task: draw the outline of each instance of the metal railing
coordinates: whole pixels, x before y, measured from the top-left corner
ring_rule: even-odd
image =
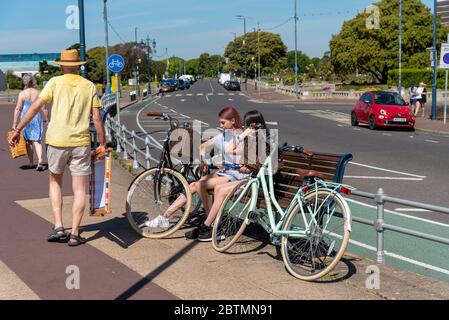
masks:
[[[386,230],[408,235],[427,240],[449,245],[449,238],[447,238],[436,236],[426,233],[385,223],[384,218],[384,207],[385,203],[390,203],[403,205],[416,208],[429,210],[435,212],[449,214],[449,208],[442,207],[433,205],[401,199],[389,196],[385,194],[382,188],[379,188],[375,195],[373,194],[356,190],[351,193],[353,195],[374,200],[376,202],[377,214],[377,219],[373,221],[354,216],[352,218],[353,221],[367,225],[373,226],[377,234],[377,244],[376,248],[377,254],[377,262],[381,264],[385,264],[384,233]]]
[[[357,190],[352,191],[352,195],[374,200],[376,204],[377,214],[377,219],[373,221],[352,215],[352,221],[371,226],[373,227],[377,234],[377,243],[376,247],[377,255],[377,262],[381,264],[385,264],[384,235],[384,231],[391,231],[443,244],[449,245],[449,238],[445,238],[414,230],[385,223],[384,217],[385,209],[385,203],[398,204],[421,209],[424,209],[449,215],[449,208],[442,207],[424,203],[406,200],[386,195],[381,187],[375,194]],[[150,150],[162,150],[162,146],[150,135],[146,135],[145,138],[139,137],[134,130],[130,131],[123,125],[119,126],[117,122],[109,116],[106,121],[106,133],[109,139],[113,137],[117,140],[117,147],[116,151],[122,155],[124,159],[133,159],[133,168],[137,168],[142,167],[147,169],[151,167],[151,160],[155,165],[160,161],[151,155]],[[139,162],[138,155],[142,156],[144,163]],[[138,146],[136,142],[140,142],[144,149]]]
[[[153,166],[157,164],[160,161],[151,155],[151,150],[162,150],[161,146],[154,138],[149,135],[145,135],[145,138],[141,137],[133,130],[131,131],[127,129],[125,125],[119,125],[117,121],[110,117],[107,117],[105,125],[107,140],[111,141],[113,137],[117,143],[116,152],[122,155],[125,160],[132,158],[133,160],[133,168],[136,169],[140,167],[148,169],[151,167],[153,161]],[[139,161],[139,154],[143,159],[143,163]]]

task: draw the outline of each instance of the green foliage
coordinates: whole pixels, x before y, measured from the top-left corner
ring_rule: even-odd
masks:
[[[257,32],[247,33],[247,71],[249,77],[255,77],[255,65],[257,65],[258,59],[258,51],[260,51],[261,72],[264,74],[268,74],[279,73],[288,67],[287,48],[281,39],[280,35],[267,32],[259,32],[259,44],[258,41],[258,36]],[[227,68],[225,69],[239,73],[243,73],[244,69],[244,36],[239,36],[236,40],[229,43],[226,48],[224,56],[229,59]]]
[[[13,72],[9,71],[8,71],[5,76],[7,85],[8,85],[9,89],[17,89],[21,90],[23,87],[23,83],[21,78],[13,74]]]
[[[192,75],[198,75],[199,73],[199,59],[192,59],[187,61],[186,62],[186,73]]]
[[[334,36],[330,42],[331,56],[331,62],[337,74],[349,74],[357,71],[371,75],[380,83],[387,83],[389,70],[396,68],[398,64],[399,38],[398,30],[399,18],[399,1],[382,0],[374,4],[380,8],[380,29],[368,29],[366,25],[370,18],[370,14],[364,13],[359,14],[353,19],[345,22],[339,34]],[[433,20],[431,10],[418,0],[403,0],[403,66],[410,68],[424,68],[430,64],[429,54],[425,49],[432,46]],[[442,26],[439,18],[437,29],[438,48],[445,39],[448,29]]]
[[[294,85],[295,83],[295,76],[294,74],[286,76],[283,80],[283,84],[286,85]],[[299,75],[298,76],[298,84],[302,83],[303,82],[303,78]]]
[[[432,83],[432,69],[402,69],[402,87],[407,88],[411,87],[413,85],[418,85],[421,81],[425,83],[429,88]],[[398,86],[399,70],[397,69],[394,70],[390,70],[388,74],[388,86]],[[441,89],[445,87],[445,69],[438,69],[437,74],[437,87]]]
[[[223,71],[223,68],[225,64],[225,60],[222,56],[218,55],[211,55],[208,53],[202,53],[198,59],[198,74],[202,74],[206,77],[216,77],[218,73]]]

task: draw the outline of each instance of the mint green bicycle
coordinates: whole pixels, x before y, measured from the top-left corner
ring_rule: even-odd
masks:
[[[283,208],[277,199],[278,195],[274,185],[272,158],[273,152],[277,152],[278,148],[273,148],[272,153],[267,158],[258,173],[248,180],[244,180],[234,188],[226,198],[222,205],[213,227],[212,242],[214,249],[220,252],[224,252],[228,250],[237,242],[249,223],[258,223],[269,232],[273,244],[281,246],[281,251],[284,263],[288,271],[295,277],[302,280],[313,281],[325,276],[337,265],[344,253],[348,244],[351,230],[351,215],[349,206],[341,193],[350,194],[353,188],[343,184],[324,180],[326,176],[317,171],[297,169],[296,173],[301,176],[302,184],[296,188],[289,203],[283,203]],[[293,152],[309,157],[313,156],[301,147],[285,144],[280,150]],[[263,192],[263,200],[266,210],[258,208],[260,202],[259,191]],[[350,159],[346,159],[345,165],[353,157],[348,155]],[[286,186],[291,193],[292,186]]]

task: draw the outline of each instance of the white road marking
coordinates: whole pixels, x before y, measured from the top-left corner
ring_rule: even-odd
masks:
[[[234,99],[229,98],[228,101],[234,101]]]
[[[361,129],[359,128],[353,128],[353,130],[357,131],[361,131]]]
[[[209,82],[212,92],[213,94],[214,90],[212,86],[212,82]]]
[[[224,93],[218,93],[219,96],[224,96]]]
[[[210,101],[208,95],[206,95],[206,100],[209,102]]]
[[[271,125],[278,126],[278,122],[266,122],[267,125]]]
[[[186,94],[186,96],[192,96],[194,94]]]
[[[232,96],[236,95],[234,93],[229,93],[228,95]]]
[[[432,211],[424,209],[412,208],[396,208],[395,211],[402,212],[432,212]]]
[[[426,142],[438,144],[439,142],[440,141],[430,140],[425,140]]]
[[[346,127],[344,125],[340,124],[336,125],[340,127]]]
[[[368,176],[344,176],[344,178],[353,179],[363,179],[382,180],[390,180],[409,181],[422,181],[425,179],[421,178],[411,178],[393,177],[386,177]]]
[[[201,93],[197,93],[197,96],[203,96],[205,94]]]
[[[182,116],[186,118],[190,119],[190,117],[186,115],[182,114],[179,114]]]
[[[172,109],[168,109],[172,112],[175,113],[177,113],[177,111]]]
[[[424,222],[440,226],[449,228],[449,224],[442,223],[427,219],[419,217],[417,217],[397,212],[391,210],[385,209],[384,211],[389,213],[393,215],[399,216],[407,218]],[[348,201],[357,204],[367,207],[375,209],[377,209],[377,207],[373,205],[369,205],[365,203],[351,199],[347,198],[344,198]]]
[[[182,99],[179,101],[184,102],[186,101],[186,99]]]
[[[425,179],[427,177],[408,173],[398,171],[390,170],[378,167],[372,166],[354,162],[349,162],[349,164],[357,165],[358,166],[365,167],[382,171],[399,174],[413,177]]]
[[[392,134],[383,133],[384,136],[392,136]]]
[[[136,122],[142,132],[148,135],[150,140],[152,140],[155,144],[156,145],[162,149],[163,147],[159,142],[146,132],[146,131],[142,126],[140,123],[139,119],[141,112],[146,108],[143,108],[137,113],[136,118]],[[155,101],[156,103],[158,99],[160,99],[159,96]]]
[[[173,95],[165,95],[165,97],[171,97]]]
[[[176,94],[176,97],[181,97],[183,95],[181,94]]]
[[[199,122],[202,124],[206,126],[211,126],[209,124],[201,121],[197,119],[193,120]]]

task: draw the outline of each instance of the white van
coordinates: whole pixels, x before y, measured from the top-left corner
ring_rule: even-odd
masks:
[[[220,75],[219,82],[222,86],[226,81],[230,81],[231,79],[231,74],[229,73],[221,73]]]

